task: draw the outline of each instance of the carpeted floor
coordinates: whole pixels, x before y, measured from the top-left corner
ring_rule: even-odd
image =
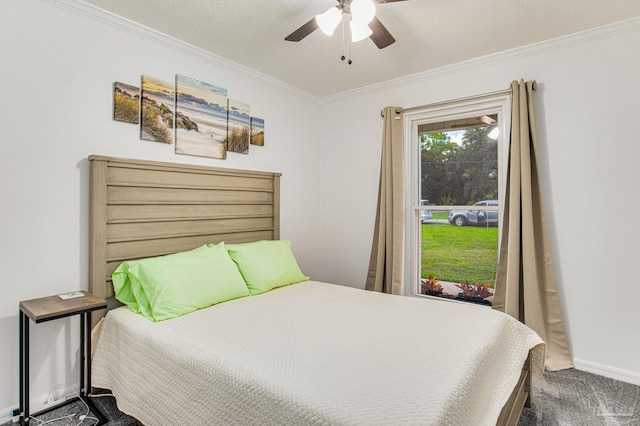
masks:
[[[90,426],[95,425],[98,421],[94,414],[88,408],[82,400],[77,400],[73,402],[60,407],[54,410],[39,415],[33,416],[29,422],[31,426],[47,425],[56,426]],[[114,398],[110,396],[96,397],[92,399],[93,403],[107,421],[105,425],[112,426],[143,426],[135,418],[128,416],[117,409],[116,403]],[[12,426],[10,422],[3,425]]]
[[[640,387],[600,376],[576,370],[566,370],[534,376],[533,389],[533,406],[525,409],[517,426],[545,425],[554,426],[611,426],[615,425],[640,426]],[[87,414],[87,409],[81,401],[78,401],[37,417],[43,421],[74,415],[48,424],[55,426],[92,426],[97,422],[89,416],[81,422],[78,416]],[[94,403],[108,421],[107,426],[142,426],[139,422],[117,410],[114,398],[110,397],[93,398]],[[33,426],[41,425],[39,421],[30,421]]]
[[[585,426],[616,425],[635,426],[640,425],[640,386],[634,385],[578,370],[571,369],[540,375],[534,375],[532,398],[532,407],[524,409],[518,426],[542,425],[573,426]]]

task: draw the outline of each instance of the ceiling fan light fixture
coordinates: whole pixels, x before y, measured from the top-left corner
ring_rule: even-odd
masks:
[[[331,36],[337,26],[340,22],[342,18],[342,13],[338,7],[333,7],[322,13],[316,16],[316,21],[319,27],[325,35]]]
[[[350,26],[352,38],[352,42],[357,42],[362,40],[368,37],[372,34],[372,30],[365,22],[352,20],[350,22]]]
[[[350,11],[352,15],[352,20],[353,20],[367,24],[371,22],[375,16],[376,10],[375,5],[372,0],[353,0],[350,6]]]

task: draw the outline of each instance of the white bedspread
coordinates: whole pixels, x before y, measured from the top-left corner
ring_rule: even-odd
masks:
[[[231,301],[164,322],[154,323],[124,307],[108,312],[93,358],[93,386],[111,389],[121,410],[136,417],[147,426],[171,424],[200,425],[393,425],[425,424],[436,425],[494,425],[518,378],[529,349],[533,348],[533,371],[542,371],[544,360],[544,343],[535,333],[509,316],[478,306],[387,295],[317,282],[306,282],[278,289],[265,294]]]

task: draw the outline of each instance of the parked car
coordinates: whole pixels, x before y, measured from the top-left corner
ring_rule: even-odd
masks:
[[[498,221],[498,211],[468,210],[450,210],[448,216],[448,220],[450,224],[458,226],[473,225],[483,225],[490,224],[497,225]],[[498,206],[498,200],[484,200],[474,204],[474,206]]]
[[[420,219],[421,223],[425,223],[429,220],[433,219],[432,212],[428,210],[420,210]]]

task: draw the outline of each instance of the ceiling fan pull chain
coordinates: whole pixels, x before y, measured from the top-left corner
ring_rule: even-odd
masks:
[[[353,44],[351,41],[351,26],[349,26],[349,39],[347,42],[347,38],[346,34],[347,32],[346,28],[347,24],[347,19],[343,17],[342,22],[342,53],[343,51],[342,57],[339,58],[343,60],[347,59],[344,55],[344,53],[347,49],[346,44],[348,41],[349,45],[349,59],[347,62],[350,66],[353,62],[351,59],[351,45]],[[349,15],[349,22],[351,19],[351,15]]]
[[[341,59],[343,62],[346,58],[345,54],[346,48],[345,24],[345,20],[343,16],[342,23],[342,34],[343,54],[341,55]]]
[[[351,65],[352,63],[352,57],[351,59],[352,53],[352,46],[353,44],[352,39],[353,33],[352,35],[351,24],[349,27],[349,35],[348,39],[349,47],[349,55],[348,64]],[[350,15],[349,14],[350,21],[352,20],[352,16]]]

